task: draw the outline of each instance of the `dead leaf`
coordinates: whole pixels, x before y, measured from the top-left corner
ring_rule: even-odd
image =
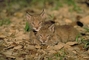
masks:
[[[13,14],[17,17],[22,17],[24,14],[20,12],[18,12]]]
[[[48,51],[53,50],[53,46],[48,46],[47,49]]]
[[[65,44],[64,43],[60,43],[60,44],[54,46],[53,48],[54,50],[58,50],[64,47]]]
[[[16,60],[23,60],[25,59],[21,57],[17,57]]]
[[[5,57],[13,57],[14,59],[14,56],[12,56],[13,52],[13,50],[9,50],[2,53],[5,55],[7,56]]]
[[[3,39],[6,37],[3,33],[0,33],[0,38]]]
[[[24,48],[34,50],[35,48],[36,47],[32,45],[28,45]]]
[[[72,46],[78,44],[78,42],[68,42],[65,44]]]
[[[36,45],[35,48],[40,49],[42,47],[40,45]]]
[[[12,49],[21,49],[23,47],[20,45],[16,46]]]
[[[49,53],[50,55],[56,53],[56,51],[54,50],[50,50]]]

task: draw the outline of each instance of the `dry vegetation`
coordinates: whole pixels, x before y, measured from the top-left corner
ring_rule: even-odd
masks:
[[[50,1],[52,0],[45,1],[45,13],[47,17],[47,20],[53,20],[55,17],[56,24],[59,25],[67,25],[79,19],[84,25],[83,27],[75,26],[75,27],[80,33],[84,36],[78,35],[76,38],[75,42],[70,42],[70,41],[66,43],[58,43],[58,45],[50,46],[43,46],[38,44],[40,43],[35,44],[31,44],[31,42],[29,40],[30,29],[28,25],[27,21],[25,17],[26,16],[26,12],[29,11],[31,13],[40,13],[38,12],[42,11],[44,4],[44,0],[26,0],[19,1],[15,0],[0,0],[0,60],[89,60],[89,7],[88,5],[89,3],[86,3],[86,0],[85,1],[79,0],[80,1],[75,0],[75,2],[72,0],[58,0]],[[82,18],[79,18],[80,17]]]

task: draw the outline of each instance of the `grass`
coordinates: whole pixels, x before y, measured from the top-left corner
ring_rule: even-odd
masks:
[[[82,11],[80,7],[75,4],[73,6],[73,10],[79,13],[83,12]]]
[[[77,35],[75,40],[77,41],[75,42],[79,42],[79,40],[78,40],[81,36],[81,34],[79,34]]]
[[[48,57],[48,60],[52,60],[53,59]]]
[[[74,0],[64,0],[65,4],[68,4],[66,5],[70,6],[75,4]]]
[[[5,18],[5,19],[0,20],[0,26],[7,25],[11,23],[10,19],[9,18]]]
[[[89,39],[85,44],[84,48],[87,49],[89,49]]]
[[[54,55],[56,58],[56,60],[64,60],[66,54],[65,53],[63,49],[62,49]]]
[[[59,60],[63,60],[65,56],[65,54],[63,50],[62,49],[60,54],[59,51],[56,55],[56,58]],[[57,58],[60,57],[60,59]]]
[[[86,48],[88,51],[89,48],[89,40],[86,40],[82,38],[81,41],[80,45],[81,44],[85,45],[83,46],[85,50]]]
[[[56,0],[55,3],[54,9],[57,10],[61,7],[63,7],[63,2],[62,4],[61,0]]]
[[[84,49],[88,49],[87,50],[89,49],[89,39],[85,39],[81,37],[83,36],[79,35],[76,37],[76,41],[79,43],[84,45]],[[86,36],[87,34],[86,33],[89,33],[89,29],[87,28],[83,28],[86,30],[85,34]],[[80,41],[79,39],[80,37]]]
[[[15,12],[19,10],[20,10],[25,7],[30,6],[29,2],[30,4],[30,0],[20,0],[22,1],[18,0],[4,0],[4,3],[6,11],[10,14],[10,13],[14,14],[12,13]],[[3,7],[3,6],[2,5],[2,7]]]
[[[62,8],[64,4],[67,4],[69,6],[73,6],[72,10],[74,11],[81,12],[81,8],[78,6],[74,0],[20,0],[22,1],[18,0],[5,0],[4,3],[6,6],[6,7],[8,10],[9,11],[13,9],[12,6],[15,5],[19,5],[21,7],[19,9],[26,7],[35,7],[35,5],[40,7],[43,8],[44,8],[46,3],[48,3],[50,6],[50,4],[54,6],[50,7],[54,10],[58,10],[61,6]]]
[[[64,60],[66,54],[62,48],[61,50],[60,50],[56,53],[49,57],[48,58],[47,60],[55,60],[53,59],[58,60]]]
[[[18,0],[8,0],[10,1],[6,0],[5,1],[6,6],[8,6],[8,7],[13,5],[14,4],[21,4],[19,5],[24,6],[28,5],[28,2],[31,2],[28,0],[20,0],[22,1]]]
[[[85,49],[89,49],[89,39],[88,39],[84,41],[84,47]],[[89,28],[84,28],[86,31],[86,33],[89,33]]]
[[[89,32],[89,28],[83,28],[87,31],[85,32]]]
[[[25,27],[26,28],[24,28],[26,32],[30,31],[31,30],[29,25],[27,21]]]
[[[66,5],[67,4],[69,6],[73,6],[73,8],[69,10],[71,11],[75,11],[79,13],[83,11],[81,9],[74,0],[66,0],[64,1]]]

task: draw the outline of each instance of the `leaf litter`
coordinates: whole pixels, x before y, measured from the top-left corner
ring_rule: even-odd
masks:
[[[5,60],[9,59],[9,60],[13,59],[18,60],[25,60],[23,59],[28,60],[54,60],[61,59],[66,60],[64,59],[69,60],[87,60],[89,59],[88,55],[89,57],[89,50],[86,51],[84,48],[84,44],[80,44],[77,42],[67,42],[66,44],[64,43],[58,43],[58,45],[52,46],[42,46],[38,44],[37,45],[33,44],[32,45],[30,41],[29,43],[30,36],[29,38],[29,32],[27,32],[24,30],[26,21],[23,17],[25,15],[25,11],[24,10],[20,10],[23,12],[16,12],[13,17],[12,15],[10,18],[11,23],[8,25],[6,25],[0,26],[0,58],[1,60]],[[61,9],[52,11],[48,10],[47,10],[50,15],[54,14],[56,17],[57,18],[56,21],[62,24],[63,26],[63,24],[67,24],[72,22],[72,20],[74,20],[78,14],[78,13],[73,12],[72,15],[74,16],[71,16],[71,14],[68,10],[68,7],[64,8],[64,7]],[[87,22],[85,22],[86,21],[84,20],[89,18],[89,16],[84,17],[86,16],[82,17],[81,21],[82,23],[84,22],[84,25],[88,25],[88,21],[89,23],[88,19]],[[80,30],[77,26],[76,28],[79,30]],[[65,10],[64,11],[64,12],[61,11]],[[85,14],[87,14],[86,12]],[[82,28],[81,29],[82,31]]]

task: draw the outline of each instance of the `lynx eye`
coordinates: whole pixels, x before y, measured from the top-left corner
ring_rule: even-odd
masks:
[[[34,22],[31,23],[34,25]]]
[[[42,39],[42,35],[38,35],[41,37]]]
[[[32,22],[32,26],[36,25],[34,24],[36,23]]]
[[[43,22],[39,22],[39,25],[43,24],[41,23]]]
[[[49,39],[50,35],[47,35],[47,39]]]
[[[48,38],[50,35],[47,35]]]

